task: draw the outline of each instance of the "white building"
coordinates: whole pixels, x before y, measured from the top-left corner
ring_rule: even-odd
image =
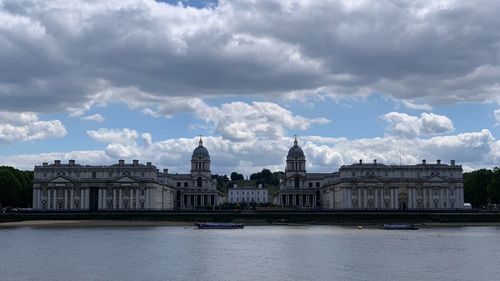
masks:
[[[333,173],[307,173],[305,168],[306,166],[306,159],[303,151],[298,145],[297,139],[295,139],[294,144],[289,150],[286,160],[286,165],[284,177],[281,181],[278,192],[274,195],[276,196],[274,202],[278,205],[284,207],[309,208],[317,208],[321,207],[322,197],[322,190],[330,181]]]
[[[161,180],[164,184],[173,188],[176,190],[175,201],[175,207],[181,209],[201,209],[214,208],[218,205],[223,203],[222,193],[216,189],[217,185],[216,179],[213,179],[211,173],[211,162],[209,152],[203,145],[202,139],[200,138],[198,147],[194,149],[191,159],[191,170],[189,174],[169,174],[167,170],[158,175]]]
[[[360,159],[359,163],[341,167],[338,173],[324,191],[324,208],[329,209],[398,209],[402,210],[409,209],[417,210],[434,209],[463,209],[464,204],[463,189],[462,167],[455,164],[455,160],[451,160],[449,165],[442,164],[440,160],[433,164],[428,164],[424,159],[421,164],[413,165],[386,165],[375,162],[367,164]]]
[[[44,163],[34,168],[33,192],[33,209],[40,210],[158,210],[181,209],[212,208],[222,203],[222,195],[216,188],[216,182],[212,179],[210,169],[210,156],[201,139],[198,147],[194,150],[191,161],[191,172],[187,174],[169,174],[167,168],[162,173],[148,161],[145,165],[136,160],[126,164],[124,160],[119,160],[118,164],[107,166],[96,166],[75,164],[75,160],[71,160],[66,164],[62,164],[60,160],[55,160],[53,164]]]
[[[252,203],[263,204],[269,202],[268,192],[266,188],[263,188],[263,184],[259,184],[257,187],[253,186],[244,185],[239,187],[235,183],[232,188],[229,188],[228,193],[228,203]]]
[[[74,160],[69,160],[68,164],[62,164],[60,160],[55,160],[53,164],[44,163],[40,166],[35,166],[33,186],[33,209],[42,210],[111,210],[150,209],[157,210],[173,208],[174,189],[170,188],[157,180],[157,169],[149,162],[145,165],[136,160],[127,165],[124,160],[119,160],[118,164],[107,166],[93,166],[76,164]]]

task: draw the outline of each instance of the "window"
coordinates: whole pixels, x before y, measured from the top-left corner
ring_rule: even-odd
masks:
[[[319,188],[320,186],[320,182],[316,182],[316,187]]]
[[[177,187],[180,187],[181,185],[181,183],[179,182],[177,182]]]
[[[313,187],[313,183],[311,181],[309,184],[309,187]]]
[[[145,177],[145,173],[143,171],[141,174],[141,177]]]
[[[94,178],[95,180],[96,176],[96,172],[92,172],[92,178]]]
[[[294,183],[295,187],[295,188],[299,188],[300,186],[300,179],[297,175],[295,178],[295,185]]]
[[[188,187],[188,182],[184,182],[184,187]]]
[[[197,187],[202,187],[202,179],[203,178],[199,177],[197,179]]]
[[[113,172],[109,172],[108,175],[110,177],[114,176],[113,175]]]
[[[352,172],[352,176],[355,177],[355,172]]]

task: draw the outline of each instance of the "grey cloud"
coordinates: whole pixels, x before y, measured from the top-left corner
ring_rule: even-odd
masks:
[[[399,99],[418,100],[427,103],[481,101],[500,101],[498,85],[500,42],[498,10],[500,5],[497,1],[482,1],[481,5],[465,1],[428,1],[416,2],[394,1],[222,1],[214,8],[198,9],[148,1],[114,1],[98,2],[53,0],[45,2],[4,0],[0,4],[0,85],[1,109],[13,111],[59,111],[90,106],[103,96],[97,94],[113,89],[135,89],[138,100],[143,92],[158,97],[203,97],[217,95],[280,95],[288,93],[308,92],[342,96],[362,93],[381,92]],[[116,100],[129,103],[125,96]]]

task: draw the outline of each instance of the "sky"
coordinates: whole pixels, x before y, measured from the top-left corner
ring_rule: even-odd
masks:
[[[456,160],[466,171],[500,166],[500,24],[499,1],[360,1],[251,0],[189,1],[118,0],[101,1],[68,0],[0,0],[0,164],[26,169],[57,159],[92,165],[116,164],[119,159],[150,161],[159,168],[180,173],[189,172],[191,155],[201,134],[212,160],[212,173],[228,174],[234,171],[249,175],[262,169],[284,170],[286,154],[296,136],[306,155],[308,172],[334,172],[341,166],[364,160],[388,164],[418,164],[425,158],[428,162]]]

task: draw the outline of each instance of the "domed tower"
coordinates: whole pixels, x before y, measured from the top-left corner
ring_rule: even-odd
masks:
[[[295,136],[294,142],[294,146],[290,148],[287,156],[286,163],[286,167],[285,172],[288,184],[287,183],[287,187],[292,188],[303,188],[306,172],[305,168],[306,162],[305,156],[303,150],[298,146],[298,142]]]
[[[210,161],[210,156],[208,150],[203,146],[203,142],[200,136],[199,146],[195,148],[192,155],[191,164],[191,174],[192,178],[196,181],[195,186],[200,188],[210,185],[207,183],[211,181]]]

